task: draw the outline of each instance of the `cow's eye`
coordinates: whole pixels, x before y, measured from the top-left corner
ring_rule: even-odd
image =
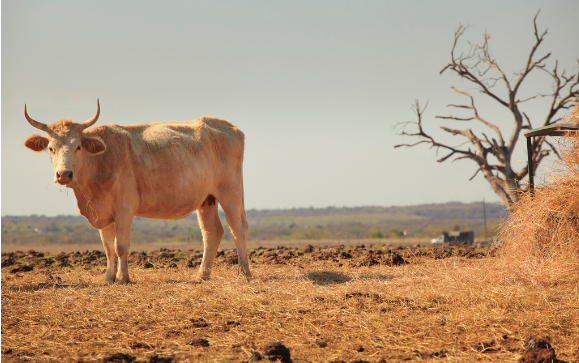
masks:
[[[78,147],[77,145],[76,151],[79,151],[81,148],[80,144]]]
[[[52,147],[49,147],[49,150],[51,153],[55,151],[54,150]]]

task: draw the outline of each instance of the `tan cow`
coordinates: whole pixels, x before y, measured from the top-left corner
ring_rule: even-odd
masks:
[[[80,212],[100,234],[107,257],[106,283],[129,283],[127,257],[129,252],[131,227],[134,216],[158,219],[180,219],[196,210],[203,235],[204,251],[200,272],[201,279],[209,278],[213,262],[224,231],[218,215],[218,202],[222,206],[238,252],[239,265],[245,277],[250,278],[246,247],[248,225],[245,214],[242,169],[244,146],[244,134],[235,126],[225,120],[205,116],[193,121],[140,124],[127,126],[109,125],[89,129],[99,118],[100,106],[97,99],[97,112],[93,118],[83,123],[76,123],[64,119],[48,125],[35,121],[28,116],[25,105],[25,117],[31,125],[48,133],[47,137],[32,135],[25,142],[26,147],[37,152],[48,149],[55,172],[55,182],[73,189]]]

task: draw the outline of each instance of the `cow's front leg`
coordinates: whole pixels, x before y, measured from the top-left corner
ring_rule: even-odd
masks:
[[[128,262],[128,257],[130,246],[130,236],[132,224],[132,216],[115,219],[116,232],[115,243],[114,245],[116,253],[118,257],[118,268],[116,277],[117,283],[129,283]]]
[[[99,230],[100,235],[107,258],[107,268],[104,281],[104,285],[105,284],[115,283],[115,276],[117,272],[117,255],[115,251],[115,238],[116,230],[115,223],[112,224],[104,228]]]

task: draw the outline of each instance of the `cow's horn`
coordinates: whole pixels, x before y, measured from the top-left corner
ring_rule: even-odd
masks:
[[[97,111],[94,117],[89,120],[79,124],[83,126],[82,127],[83,130],[93,125],[98,120],[100,112],[100,107],[99,100],[97,97]]]
[[[50,133],[50,130],[46,124],[36,121],[29,117],[28,113],[27,115],[27,110],[26,105],[25,103],[24,113],[27,120],[32,126],[36,128],[44,131]]]

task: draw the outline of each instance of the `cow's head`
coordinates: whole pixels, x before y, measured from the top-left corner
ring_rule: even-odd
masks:
[[[27,113],[26,104],[24,109],[25,117],[32,126],[48,133],[47,137],[36,135],[32,135],[25,141],[24,145],[31,150],[39,152],[48,149],[55,173],[54,181],[62,185],[67,185],[76,181],[78,168],[82,165],[84,156],[89,155],[96,155],[102,153],[106,150],[106,145],[99,137],[88,137],[84,135],[83,131],[94,124],[98,119],[100,112],[100,106],[97,98],[97,111],[94,117],[87,121],[82,123],[75,123],[70,120],[63,119],[52,124],[47,125],[36,121],[30,118]]]

